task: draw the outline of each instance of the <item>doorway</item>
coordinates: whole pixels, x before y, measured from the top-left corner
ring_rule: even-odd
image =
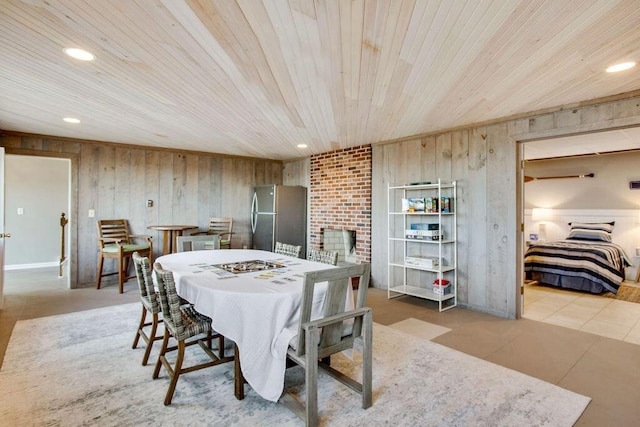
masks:
[[[522,164],[522,229],[523,255],[536,238],[552,241],[565,239],[570,232],[568,222],[614,222],[613,242],[622,246],[632,265],[626,268],[626,279],[620,287],[634,284],[640,258],[635,257],[637,243],[640,239],[640,191],[634,191],[629,183],[640,179],[640,174],[635,166],[640,159],[640,127],[595,132],[590,134],[566,136],[540,141],[528,141],[520,144]],[[623,318],[640,318],[640,305],[618,301],[618,297],[607,292],[598,295],[546,286],[537,286],[534,282],[533,286],[524,285],[521,301],[523,317],[636,343],[640,329],[634,331],[634,325],[616,324],[615,328],[609,327],[622,311],[629,311]],[[545,218],[535,217],[539,208],[547,212]]]
[[[71,225],[68,223],[71,210],[71,159],[67,158],[48,157],[14,154],[7,154],[5,160],[5,228],[11,232],[12,238],[5,240],[5,270],[30,271],[49,271],[51,275],[59,276],[60,281],[65,288],[71,288],[69,261],[71,252],[69,246]],[[61,245],[63,229],[65,234],[65,246]],[[63,226],[63,212],[65,221]]]

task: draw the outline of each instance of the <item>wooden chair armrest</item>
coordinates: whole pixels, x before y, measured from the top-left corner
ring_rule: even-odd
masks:
[[[193,232],[189,234],[191,235],[205,235],[209,234],[208,231],[196,231],[198,232]]]
[[[311,329],[319,328],[328,325],[344,321],[352,318],[363,317],[368,313],[372,311],[372,309],[368,307],[362,307],[362,308],[351,310],[347,312],[338,314],[321,319],[310,321],[303,324],[302,328],[306,330]]]
[[[100,238],[100,237],[97,239],[105,243],[116,243],[116,244],[120,243],[123,239],[111,238]]]
[[[152,236],[150,235],[129,235],[129,238],[132,239],[144,239],[145,241],[151,245],[152,241]]]

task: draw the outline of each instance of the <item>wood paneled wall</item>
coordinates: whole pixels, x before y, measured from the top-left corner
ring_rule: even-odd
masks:
[[[386,288],[387,240],[387,185],[441,178],[458,180],[456,208],[458,216],[458,265],[459,303],[470,308],[504,317],[516,317],[518,313],[520,271],[522,260],[522,236],[520,230],[522,212],[519,163],[517,142],[566,135],[640,125],[640,97],[590,103],[482,126],[477,126],[404,141],[374,145],[372,155],[372,284],[377,287]],[[210,215],[233,215],[237,220],[235,242],[241,243],[249,234],[250,188],[255,184],[283,183],[282,162],[221,157],[55,139],[7,136],[0,138],[0,144],[10,149],[48,153],[65,153],[77,157],[78,181],[78,283],[95,281],[96,244],[95,219],[127,214],[135,232],[144,233],[148,225],[163,222],[178,223],[189,222],[203,227]],[[303,159],[285,163],[286,185],[308,183],[309,163]],[[97,218],[87,218],[87,209],[95,209]],[[145,208],[147,198],[155,201],[154,208]],[[162,244],[156,234],[156,250]]]
[[[522,221],[521,182],[518,143],[543,138],[640,125],[640,98],[631,98],[560,109],[556,111],[492,124],[447,132],[438,135],[373,146],[372,228],[372,281],[375,287],[386,288],[387,268],[387,184],[401,184],[418,181],[432,181],[438,178],[458,181],[456,208],[458,221],[458,280],[459,304],[470,308],[504,317],[512,318],[519,315],[519,287],[523,248],[520,227]]]
[[[456,207],[458,222],[458,280],[459,304],[479,311],[513,319],[519,315],[520,289],[523,243],[520,228],[523,218],[521,178],[518,143],[545,138],[632,126],[640,126],[640,97],[625,98],[587,102],[582,105],[559,107],[553,111],[495,123],[450,131],[436,135],[373,145],[372,162],[372,285],[379,288],[387,288],[387,185],[441,179],[458,181],[458,189]],[[294,172],[309,173],[305,168],[297,168],[299,161],[290,165],[285,161],[285,170],[289,171],[289,180],[295,182]]]
[[[94,282],[96,278],[97,246],[96,220],[107,218],[125,218],[129,220],[132,232],[136,234],[152,234],[155,257],[162,254],[162,234],[146,227],[157,224],[194,224],[205,230],[210,216],[230,216],[234,218],[234,232],[232,246],[236,248],[251,244],[250,211],[253,185],[282,183],[282,161],[217,156],[198,153],[161,150],[113,144],[103,144],[84,141],[27,136],[3,136],[0,143],[8,152],[38,155],[70,155],[78,159],[71,174],[77,176],[77,192],[71,197],[76,200],[75,209],[69,216],[72,225],[77,231],[77,262],[72,264],[77,270],[77,280],[72,280],[72,287]],[[88,218],[89,209],[95,210],[95,218]],[[147,200],[153,200],[153,207],[146,207]],[[105,268],[114,268],[107,263]]]
[[[515,252],[515,186],[516,146],[508,143],[505,123],[491,126],[458,131],[391,144],[373,146],[373,166],[372,273],[375,287],[387,287],[387,186],[418,182],[444,180],[457,180],[458,186],[455,207],[458,225],[458,299],[467,306],[482,311],[505,315],[507,303],[515,278],[511,263],[506,262],[506,256]]]

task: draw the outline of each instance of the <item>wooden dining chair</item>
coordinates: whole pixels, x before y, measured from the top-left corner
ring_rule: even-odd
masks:
[[[286,244],[281,242],[276,242],[274,253],[284,255],[286,255],[299,258],[301,254],[302,247],[297,245]]]
[[[158,292],[165,329],[161,350],[154,369],[153,378],[158,379],[162,365],[171,379],[164,401],[164,406],[171,403],[178,379],[183,374],[233,361],[234,356],[225,356],[224,337],[213,330],[210,318],[200,313],[191,305],[182,305],[179,296],[177,295],[173,273],[163,269],[159,263],[154,263],[154,272],[158,288]],[[186,348],[193,345],[198,345],[210,359],[209,361],[186,367],[182,367]],[[167,353],[177,350],[176,360],[173,367],[167,358]],[[218,338],[218,355],[212,351],[212,338]],[[177,346],[169,347],[168,344],[171,336],[177,341]]]
[[[158,330],[159,323],[163,321],[159,317],[161,309],[157,294],[155,290],[152,278],[149,258],[141,256],[138,252],[134,252],[132,256],[135,268],[140,294],[142,306],[142,314],[132,346],[133,349],[137,348],[138,342],[141,337],[145,343],[146,347],[142,362],[143,366],[147,364],[150,353],[154,342],[162,339],[164,335],[156,335]],[[144,329],[151,325],[151,330],[147,336]],[[147,314],[151,314],[151,322],[146,322]]]
[[[100,289],[101,285],[102,277],[118,274],[119,293],[123,293],[124,289],[124,282],[137,276],[134,275],[128,276],[129,262],[134,252],[138,252],[142,256],[146,256],[152,259],[153,251],[151,236],[147,235],[133,235],[129,233],[128,222],[124,219],[112,219],[108,220],[97,220],[99,251],[96,289]],[[105,258],[115,259],[117,263],[117,271],[108,273],[103,273],[103,266]],[[144,241],[138,243],[135,241]]]
[[[338,259],[338,251],[328,251],[316,249],[310,249],[308,260],[333,265],[337,265]]]
[[[214,236],[218,236],[219,244],[220,249],[231,249],[231,240],[233,233],[233,218],[229,217],[210,217],[207,232],[192,233],[192,235],[198,235],[205,234]]]
[[[328,374],[362,395],[362,407],[366,409],[372,405],[372,310],[365,306],[366,295],[370,277],[370,264],[363,264],[309,272],[305,273],[300,318],[297,336],[292,339],[287,354],[287,358],[305,370],[305,388],[306,400],[303,404],[294,394],[287,392],[282,396],[282,402],[302,419],[307,426],[316,426],[318,422],[318,367],[326,370]],[[352,348],[362,351],[362,379],[360,383],[331,367],[330,355]],[[314,290],[319,284],[326,285],[327,289],[323,301],[323,315],[312,321],[312,308],[320,302],[313,300],[319,298]],[[360,282],[354,309],[345,309],[352,277],[358,277]]]
[[[212,249],[220,249],[220,240],[216,236],[204,235],[191,235],[187,236],[180,236],[176,238],[177,244],[177,252]]]

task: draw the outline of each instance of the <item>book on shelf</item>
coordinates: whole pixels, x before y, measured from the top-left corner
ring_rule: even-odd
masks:
[[[402,198],[402,212],[425,212],[425,198]]]
[[[415,240],[422,240],[433,241],[444,240],[444,235],[428,236],[415,235],[411,234],[407,234],[404,238]]]
[[[410,225],[410,229],[413,230],[439,230],[441,224],[437,223],[415,223]]]
[[[451,213],[452,211],[452,202],[451,198],[446,196],[442,196],[440,205],[442,209],[442,213]]]
[[[405,256],[405,264],[415,266],[426,268],[435,268],[439,266],[439,261],[438,257],[423,256],[419,255],[412,256]]]
[[[442,232],[439,230],[422,230],[410,229],[406,229],[405,231],[406,235],[407,235],[427,236],[431,237],[435,236],[439,236]]]
[[[447,196],[441,196],[439,200],[438,197],[429,197],[425,198],[425,212],[430,213],[436,213],[440,212],[440,208],[442,213],[453,213],[453,202],[451,198]]]
[[[437,229],[436,230],[414,229],[405,229],[405,237],[409,239],[426,240],[436,240],[443,239],[444,233]]]

